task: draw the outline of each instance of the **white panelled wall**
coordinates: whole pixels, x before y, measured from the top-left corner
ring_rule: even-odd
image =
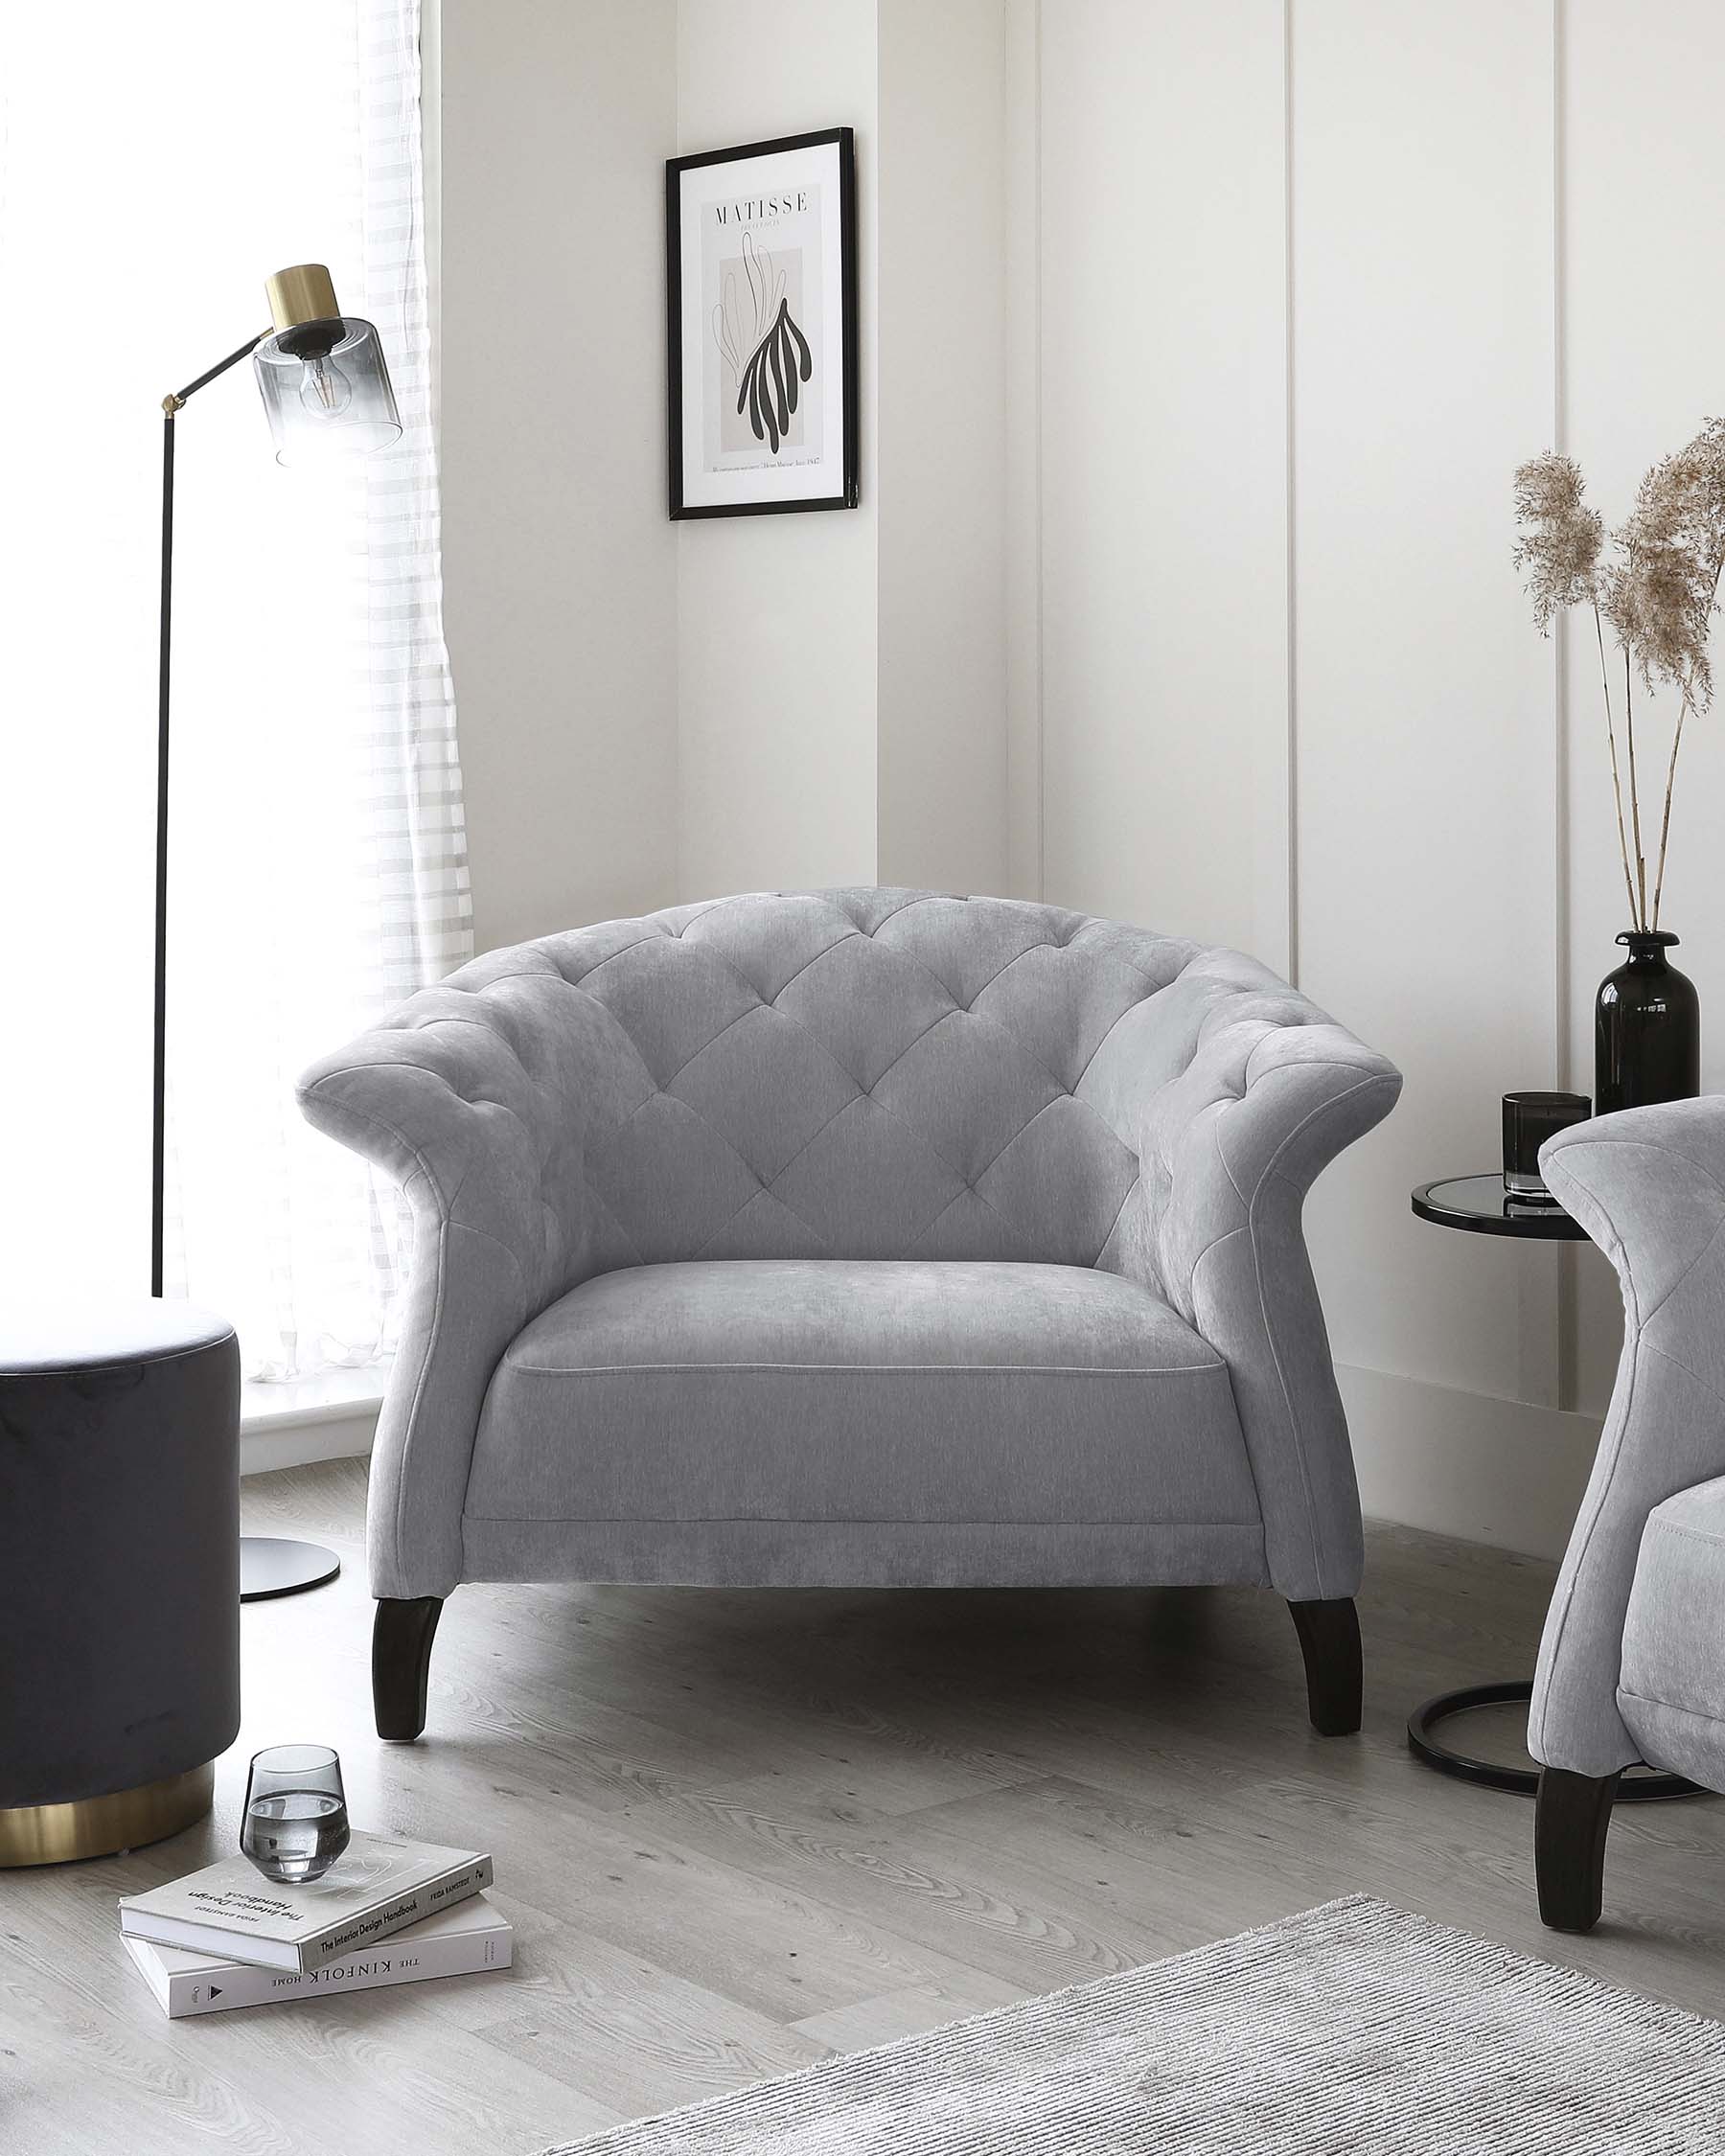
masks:
[[[448,638],[456,677],[480,948],[687,898],[770,885],[924,880],[1000,889],[1007,883],[1004,766],[1006,398],[1006,7],[998,0],[441,0],[441,140],[427,147],[437,175]],[[662,166],[666,157],[842,125],[857,132],[862,506],[853,512],[670,522],[666,519]]]
[[[1689,438],[1702,415],[1725,414],[1725,281],[1719,276],[1717,236],[1725,207],[1725,135],[1708,110],[1711,90],[1725,77],[1725,11],[1709,0],[1661,0],[1653,7],[1615,8],[1600,0],[1569,0],[1559,80],[1564,179],[1561,264],[1565,333],[1563,446],[1584,465],[1598,501],[1617,513],[1654,456]],[[1725,855],[1717,842],[1725,795],[1725,700],[1699,728],[1687,728],[1662,922],[1685,939],[1674,959],[1697,982],[1703,1010],[1703,1087],[1725,1090]],[[1611,939],[1624,922],[1614,831],[1602,808],[1603,742],[1591,642],[1575,639],[1569,667],[1567,814],[1573,837],[1568,966],[1576,1068],[1588,1069],[1590,1001],[1598,977],[1616,957]],[[1608,1389],[1617,1324],[1598,1265],[1583,1274],[1576,1333],[1581,1398],[1599,1399]],[[1725,645],[1714,648],[1725,679]]]
[[[1510,564],[1512,467],[1552,445],[1580,456],[1608,517],[1623,514],[1640,471],[1725,404],[1725,288],[1713,263],[1725,149],[1710,107],[1725,68],[1725,10],[1708,0],[445,0],[443,281],[448,609],[468,782],[476,917],[483,943],[728,888],[873,879],[1016,891],[1254,950],[1397,1060],[1409,1080],[1399,1111],[1320,1184],[1308,1219],[1371,1512],[1533,1551],[1561,1547],[1591,1454],[1620,1337],[1613,1280],[1598,1252],[1509,1248],[1415,1224],[1411,1184],[1495,1162],[1504,1089],[1591,1083],[1590,1001],[1622,923],[1602,734],[1585,650],[1537,638]],[[665,523],[659,163],[666,155],[847,123],[859,130],[863,502],[858,513]],[[1693,728],[1666,903],[1709,1015],[1725,1030],[1725,858],[1710,838],[1725,796],[1725,740]]]
[[[688,520],[677,526],[678,763],[677,823],[678,896],[694,898],[762,885],[868,882],[876,878],[877,573],[876,400],[880,325],[875,262],[877,227],[878,39],[875,0],[833,0],[814,11],[790,0],[684,0],[678,8],[677,144],[679,154],[848,125],[858,133],[861,504],[857,511]]]
[[[1512,467],[1549,446],[1578,455],[1608,519],[1624,514],[1641,470],[1725,405],[1725,287],[1708,265],[1725,187],[1725,147],[1706,104],[1725,67],[1725,12],[1707,0],[1452,0],[1443,9],[1371,0],[1021,0],[1014,28],[1010,179],[1035,234],[1013,276],[1013,643],[1007,716],[1018,887],[1255,949],[1404,1067],[1408,1088],[1393,1118],[1327,1174],[1307,1213],[1370,1512],[1536,1552],[1560,1549],[1589,1464],[1622,1332],[1611,1272],[1598,1252],[1516,1248],[1420,1226],[1407,1208],[1415,1181],[1496,1164],[1499,1094],[1514,1086],[1591,1086],[1591,1001],[1622,919],[1596,670],[1533,633],[1510,563]],[[1713,724],[1692,738],[1666,904],[1714,1024],[1725,1029],[1725,860],[1710,838],[1725,796],[1725,744]],[[1707,1050],[1706,1083],[1725,1083],[1725,1057]]]
[[[1040,415],[1043,895],[1059,903],[1157,926],[1179,926],[1285,966],[1288,957],[1285,255],[1282,43],[1279,0],[1214,0],[1201,8],[1086,0],[1041,10]]]
[[[861,505],[855,512],[686,521],[677,528],[678,687],[677,880],[684,899],[764,885],[934,881],[995,889],[1006,882],[1006,777],[1003,759],[1006,257],[1004,253],[1005,17],[1001,0],[679,0],[676,134],[682,153],[848,124],[857,131],[859,218]]]
[[[1495,1458],[1480,1455],[1466,1393],[1557,1405],[1556,1252],[1444,1233],[1411,1218],[1406,1192],[1415,1181],[1498,1161],[1502,1090],[1557,1084],[1555,657],[1534,632],[1510,562],[1510,472],[1554,438],[1552,15],[1550,0],[1470,0],[1421,11],[1345,0],[1294,9],[1290,44],[1291,318],[1297,918],[1301,984],[1390,1053],[1408,1073],[1404,1104],[1378,1143],[1340,1162],[1310,1206],[1315,1261],[1328,1292],[1338,1358],[1443,1388],[1420,1419],[1399,1387],[1363,1386],[1352,1401],[1367,1503],[1398,1517],[1488,1532],[1501,1513]],[[1552,1514],[1529,1539],[1565,1533],[1593,1434],[1577,1429],[1567,1446],[1545,1431],[1508,1441],[1551,1456]]]
[[[588,920],[650,909],[673,896],[678,710],[675,536],[664,516],[662,159],[676,153],[676,0],[583,0],[571,7],[528,0],[441,0],[441,142],[426,146],[440,198],[441,439],[445,516],[446,631],[454,671],[477,945],[482,950]]]

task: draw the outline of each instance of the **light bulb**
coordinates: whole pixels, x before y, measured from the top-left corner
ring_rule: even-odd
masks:
[[[349,377],[325,356],[307,360],[303,365],[299,395],[302,405],[315,419],[331,419],[339,416],[351,403],[353,391]]]

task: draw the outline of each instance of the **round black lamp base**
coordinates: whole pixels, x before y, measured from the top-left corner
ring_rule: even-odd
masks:
[[[243,1536],[241,1540],[241,1601],[247,1602],[281,1597],[315,1589],[334,1580],[341,1571],[339,1558],[328,1548],[301,1541],[268,1537]]]
[[[1539,1771],[1480,1758],[1447,1746],[1437,1733],[1438,1725],[1450,1716],[1477,1709],[1531,1702],[1532,1685],[1528,1679],[1473,1686],[1437,1695],[1417,1708],[1407,1723],[1408,1747],[1425,1765],[1438,1772],[1485,1787],[1531,1797],[1537,1795]],[[1616,1802],[1666,1800],[1704,1794],[1695,1784],[1677,1775],[1631,1769],[1622,1776],[1616,1792]]]

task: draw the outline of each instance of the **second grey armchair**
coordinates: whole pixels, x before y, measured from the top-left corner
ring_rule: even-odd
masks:
[[[1530,1712],[1530,1745],[1542,1769],[1535,1819],[1540,1913],[1553,1929],[1584,1933],[1599,1918],[1607,1825],[1623,1768],[1644,1761],[1725,1792],[1725,1098],[1714,1096],[1608,1114],[1549,1140],[1540,1158],[1550,1186],[1618,1268],[1625,1312],[1622,1356],[1596,1462],[1547,1618]]]
[[[1254,960],[1044,906],[873,888],[733,898],[547,938],[474,961],[306,1075],[300,1096],[310,1121],[394,1172],[417,1218],[411,1302],[373,1452],[369,1534],[379,1731],[410,1738],[424,1727],[428,1653],[442,1600],[463,1579],[881,1586],[1259,1582],[1293,1603],[1319,1728],[1358,1728],[1361,1527],[1351,1456],[1300,1220],[1305,1191],[1326,1160],[1386,1114],[1400,1089],[1396,1071]]]

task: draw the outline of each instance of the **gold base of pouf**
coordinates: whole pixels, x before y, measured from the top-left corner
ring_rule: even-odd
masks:
[[[0,1869],[58,1864],[102,1856],[150,1844],[178,1832],[203,1817],[212,1806],[214,1782],[213,1761],[185,1772],[129,1789],[67,1802],[0,1809]]]

